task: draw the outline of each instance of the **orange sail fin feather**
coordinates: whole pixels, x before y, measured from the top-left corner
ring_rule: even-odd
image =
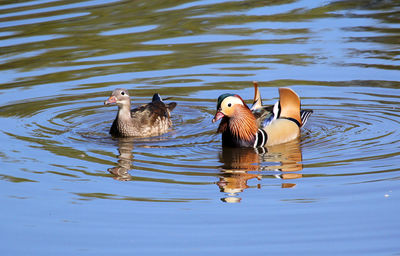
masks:
[[[253,81],[254,89],[254,95],[253,104],[251,108],[251,110],[256,110],[262,108],[262,101],[258,86],[258,82],[257,81]]]
[[[285,117],[293,118],[297,120],[300,124],[301,126],[302,122],[300,116],[300,99],[298,95],[292,89],[288,88],[279,88],[280,102],[281,109],[280,116]]]
[[[300,136],[300,129],[311,114],[313,110],[300,110],[301,104],[300,99],[296,92],[289,88],[279,88],[279,93],[280,97],[278,102],[271,106],[263,106],[262,101],[257,82],[253,82],[255,91],[252,108],[248,108],[240,96],[233,94],[223,94],[218,98],[217,109],[213,122],[222,119],[219,127],[218,132],[222,133],[222,143],[224,146],[239,147],[256,147],[269,146],[284,143],[297,138]]]

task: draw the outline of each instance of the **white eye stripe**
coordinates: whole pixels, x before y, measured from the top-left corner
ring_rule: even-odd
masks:
[[[234,105],[238,104],[243,105],[243,104],[242,100],[237,97],[233,96],[228,96],[230,97],[225,98],[222,103],[221,106],[223,108],[228,107],[232,107]]]

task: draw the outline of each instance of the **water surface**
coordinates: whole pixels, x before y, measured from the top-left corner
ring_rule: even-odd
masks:
[[[182,254],[196,255],[228,253],[234,255],[257,253],[315,255],[396,255],[400,253],[398,210],[400,147],[399,81],[400,5],[397,1],[231,1],[63,1],[3,1],[0,6],[0,157],[2,251],[4,255],[131,255],[136,253],[177,255]],[[279,87],[291,87],[301,96],[303,108],[315,110],[298,140],[262,150],[221,148],[221,136],[215,133],[217,125],[211,123],[219,94],[235,92],[250,103],[253,96],[252,81],[259,81],[265,105],[277,101]],[[179,104],[173,112],[174,128],[166,134],[154,138],[114,139],[107,133],[117,109],[101,105],[116,87],[127,87],[133,96],[132,103],[138,105],[148,102],[155,91]]]

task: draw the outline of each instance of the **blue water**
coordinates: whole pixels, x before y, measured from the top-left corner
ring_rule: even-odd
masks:
[[[183,1],[178,3],[161,1],[93,1],[5,1],[0,4],[0,192],[0,251],[2,255],[157,255],[251,254],[276,255],[400,255],[400,223],[397,219],[400,169],[400,116],[399,51],[400,5],[395,1],[271,1]],[[279,87],[291,87],[301,96],[303,108],[315,110],[298,141],[267,148],[265,153],[242,149],[236,150],[223,149],[216,125],[211,123],[219,94],[230,92],[237,93],[250,104],[253,95],[252,81],[258,81],[265,105],[276,103]],[[104,107],[103,102],[118,86],[129,89],[134,106],[147,103],[155,91],[179,104],[172,114],[174,125],[170,132],[159,137],[123,140],[110,138],[108,130],[116,114],[116,107]]]

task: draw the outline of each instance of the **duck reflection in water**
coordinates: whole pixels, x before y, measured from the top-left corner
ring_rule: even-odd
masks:
[[[261,180],[264,177],[273,177],[286,180],[301,178],[302,174],[295,172],[302,170],[302,157],[299,138],[290,142],[273,146],[260,148],[239,148],[223,147],[220,156],[220,161],[223,163],[220,178],[217,184],[222,192],[227,193],[227,197],[220,199],[226,202],[240,202],[241,198],[237,195],[249,187],[248,180],[255,179]],[[297,184],[282,181],[281,188],[291,188]],[[271,170],[272,174],[262,176],[261,171],[266,172]],[[259,182],[256,188],[262,188]]]
[[[132,179],[132,177],[129,173],[129,169],[130,171],[132,169],[133,153],[132,153],[134,142],[133,138],[118,138],[118,149],[119,153],[118,158],[118,166],[111,168],[108,169],[109,172],[115,176],[114,179],[123,181],[127,181]]]

